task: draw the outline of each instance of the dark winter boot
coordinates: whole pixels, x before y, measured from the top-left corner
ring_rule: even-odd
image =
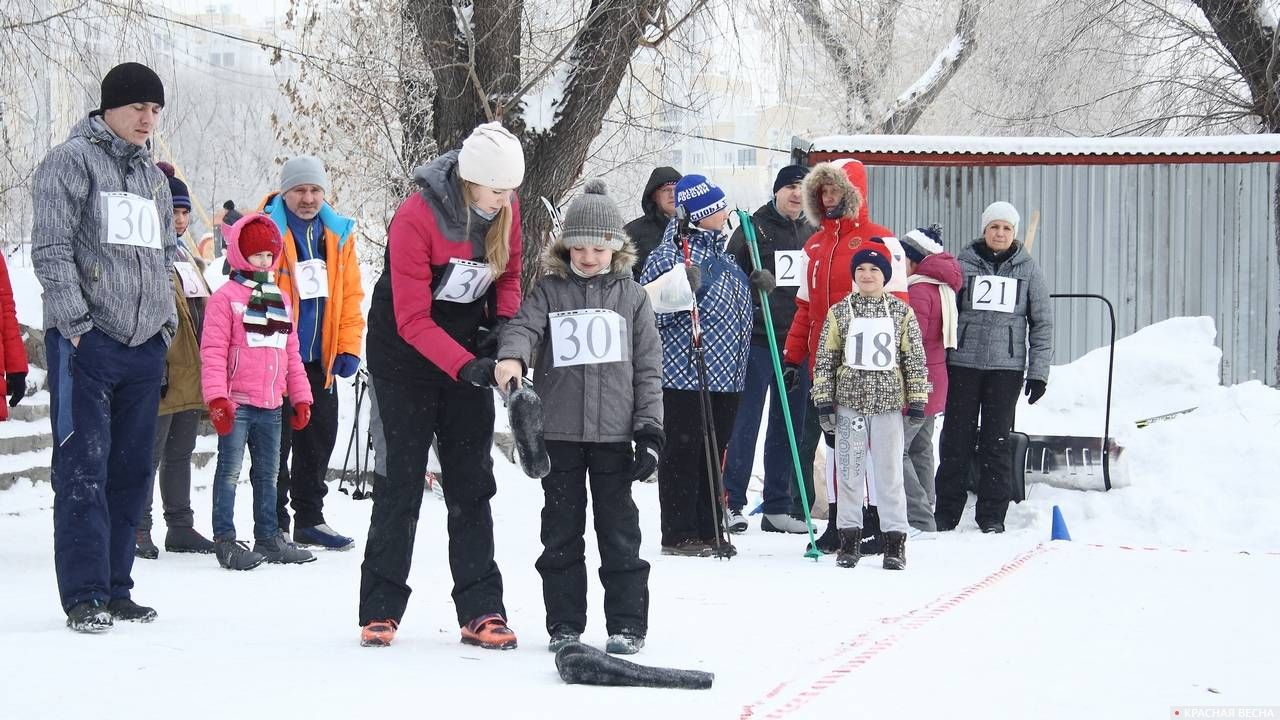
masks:
[[[572,643],[580,641],[580,633],[566,626],[559,625],[551,631],[548,646],[548,650],[553,653],[557,652],[562,648]]]
[[[139,605],[130,598],[118,598],[112,600],[108,603],[107,608],[114,620],[134,622],[149,623],[156,619],[158,613],[152,608]]]
[[[861,550],[863,555],[879,555],[883,549],[883,538],[877,506],[865,506],[863,512],[863,538]]]
[[[830,554],[836,552],[839,548],[840,543],[839,536],[836,527],[837,507],[837,503],[833,502],[828,504],[828,516],[827,525],[824,531],[819,538],[815,542],[817,549],[826,554]]]
[[[841,567],[852,568],[856,566],[861,556],[862,538],[862,528],[844,528],[839,530],[839,551],[835,562]]]
[[[111,614],[101,602],[95,600],[78,603],[67,612],[66,624],[68,628],[81,633],[98,633],[108,631],[113,626],[113,619]]]
[[[214,543],[190,527],[172,527],[167,530],[165,540],[165,548],[167,552],[180,553],[191,553],[208,554],[214,552]]]
[[[906,563],[905,554],[906,532],[889,532],[884,534],[884,546],[883,569],[900,570],[904,569]]]
[[[135,530],[135,557],[145,559],[157,559],[159,554],[158,548],[151,539],[150,531],[146,530]]]
[[[644,647],[645,639],[643,635],[632,630],[624,629],[617,633],[610,635],[606,643],[606,653],[620,655],[628,655],[635,654]]]

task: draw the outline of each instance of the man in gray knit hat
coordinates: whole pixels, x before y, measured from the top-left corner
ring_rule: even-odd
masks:
[[[648,563],[639,557],[640,526],[630,487],[633,480],[647,477],[656,467],[664,441],[661,377],[662,349],[648,295],[631,277],[636,252],[621,225],[621,216],[599,180],[592,180],[565,212],[562,234],[542,255],[543,275],[501,334],[495,376],[502,389],[534,363],[535,386],[543,393],[544,431],[552,472],[542,480],[545,494],[541,534],[544,551],[535,564],[543,580],[551,651],[578,639],[586,624],[587,576],[583,552],[588,481],[599,547],[609,653],[630,654],[639,650],[648,631]]]
[[[52,149],[36,169],[33,181],[32,259],[42,288],[53,442],[51,481],[54,492],[54,557],[60,599],[71,630],[102,633],[117,620],[151,622],[157,613],[131,600],[135,532],[151,480],[151,454],[167,348],[176,331],[178,317],[169,276],[177,255],[171,194],[167,180],[150,156],[149,142],[164,103],[164,88],[154,70],[134,62],[114,67],[102,80],[100,107],[74,126],[67,141]]]

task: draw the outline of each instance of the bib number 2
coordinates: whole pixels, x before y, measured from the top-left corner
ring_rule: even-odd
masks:
[[[801,267],[804,250],[796,250],[786,251],[778,250],[774,254],[777,287],[799,287],[801,283]]]
[[[560,367],[617,362],[627,359],[626,324],[624,318],[610,310],[600,308],[549,313],[554,367]]]

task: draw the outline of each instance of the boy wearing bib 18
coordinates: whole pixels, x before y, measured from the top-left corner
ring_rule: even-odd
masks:
[[[552,652],[577,639],[585,631],[587,588],[584,535],[589,481],[599,549],[609,652],[631,655],[642,647],[647,630],[649,564],[638,556],[641,538],[638,515],[631,493],[631,481],[645,479],[656,468],[664,441],[661,372],[662,352],[654,315],[646,292],[631,279],[635,250],[622,227],[620,214],[598,179],[586,183],[585,193],[568,205],[561,237],[543,253],[541,278],[500,336],[496,374],[500,389],[521,377],[536,357],[535,382],[544,403],[544,428],[552,472],[542,481],[545,494],[541,533],[544,551],[536,563],[542,582]]]
[[[904,436],[901,409],[906,404],[909,417],[923,419],[929,391],[925,354],[919,326],[910,306],[884,290],[893,273],[889,251],[882,243],[865,242],[856,249],[850,266],[856,290],[830,309],[822,329],[816,355],[812,397],[822,430],[835,435],[839,548],[837,562],[841,567],[853,568],[860,558],[865,494],[864,473],[868,462],[872,467],[884,546],[883,568],[904,569],[907,519],[902,460]]]

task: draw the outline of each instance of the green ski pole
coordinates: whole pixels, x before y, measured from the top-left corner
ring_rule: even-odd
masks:
[[[815,560],[821,557],[821,552],[817,549],[807,493],[804,484],[802,470],[782,367],[767,294],[763,289],[759,291],[762,314],[768,340],[777,388],[794,466],[796,484],[799,490],[809,537],[809,545],[804,555]],[[739,220],[750,251],[753,267],[757,270],[762,269],[755,229],[750,215],[744,210],[737,209]]]

